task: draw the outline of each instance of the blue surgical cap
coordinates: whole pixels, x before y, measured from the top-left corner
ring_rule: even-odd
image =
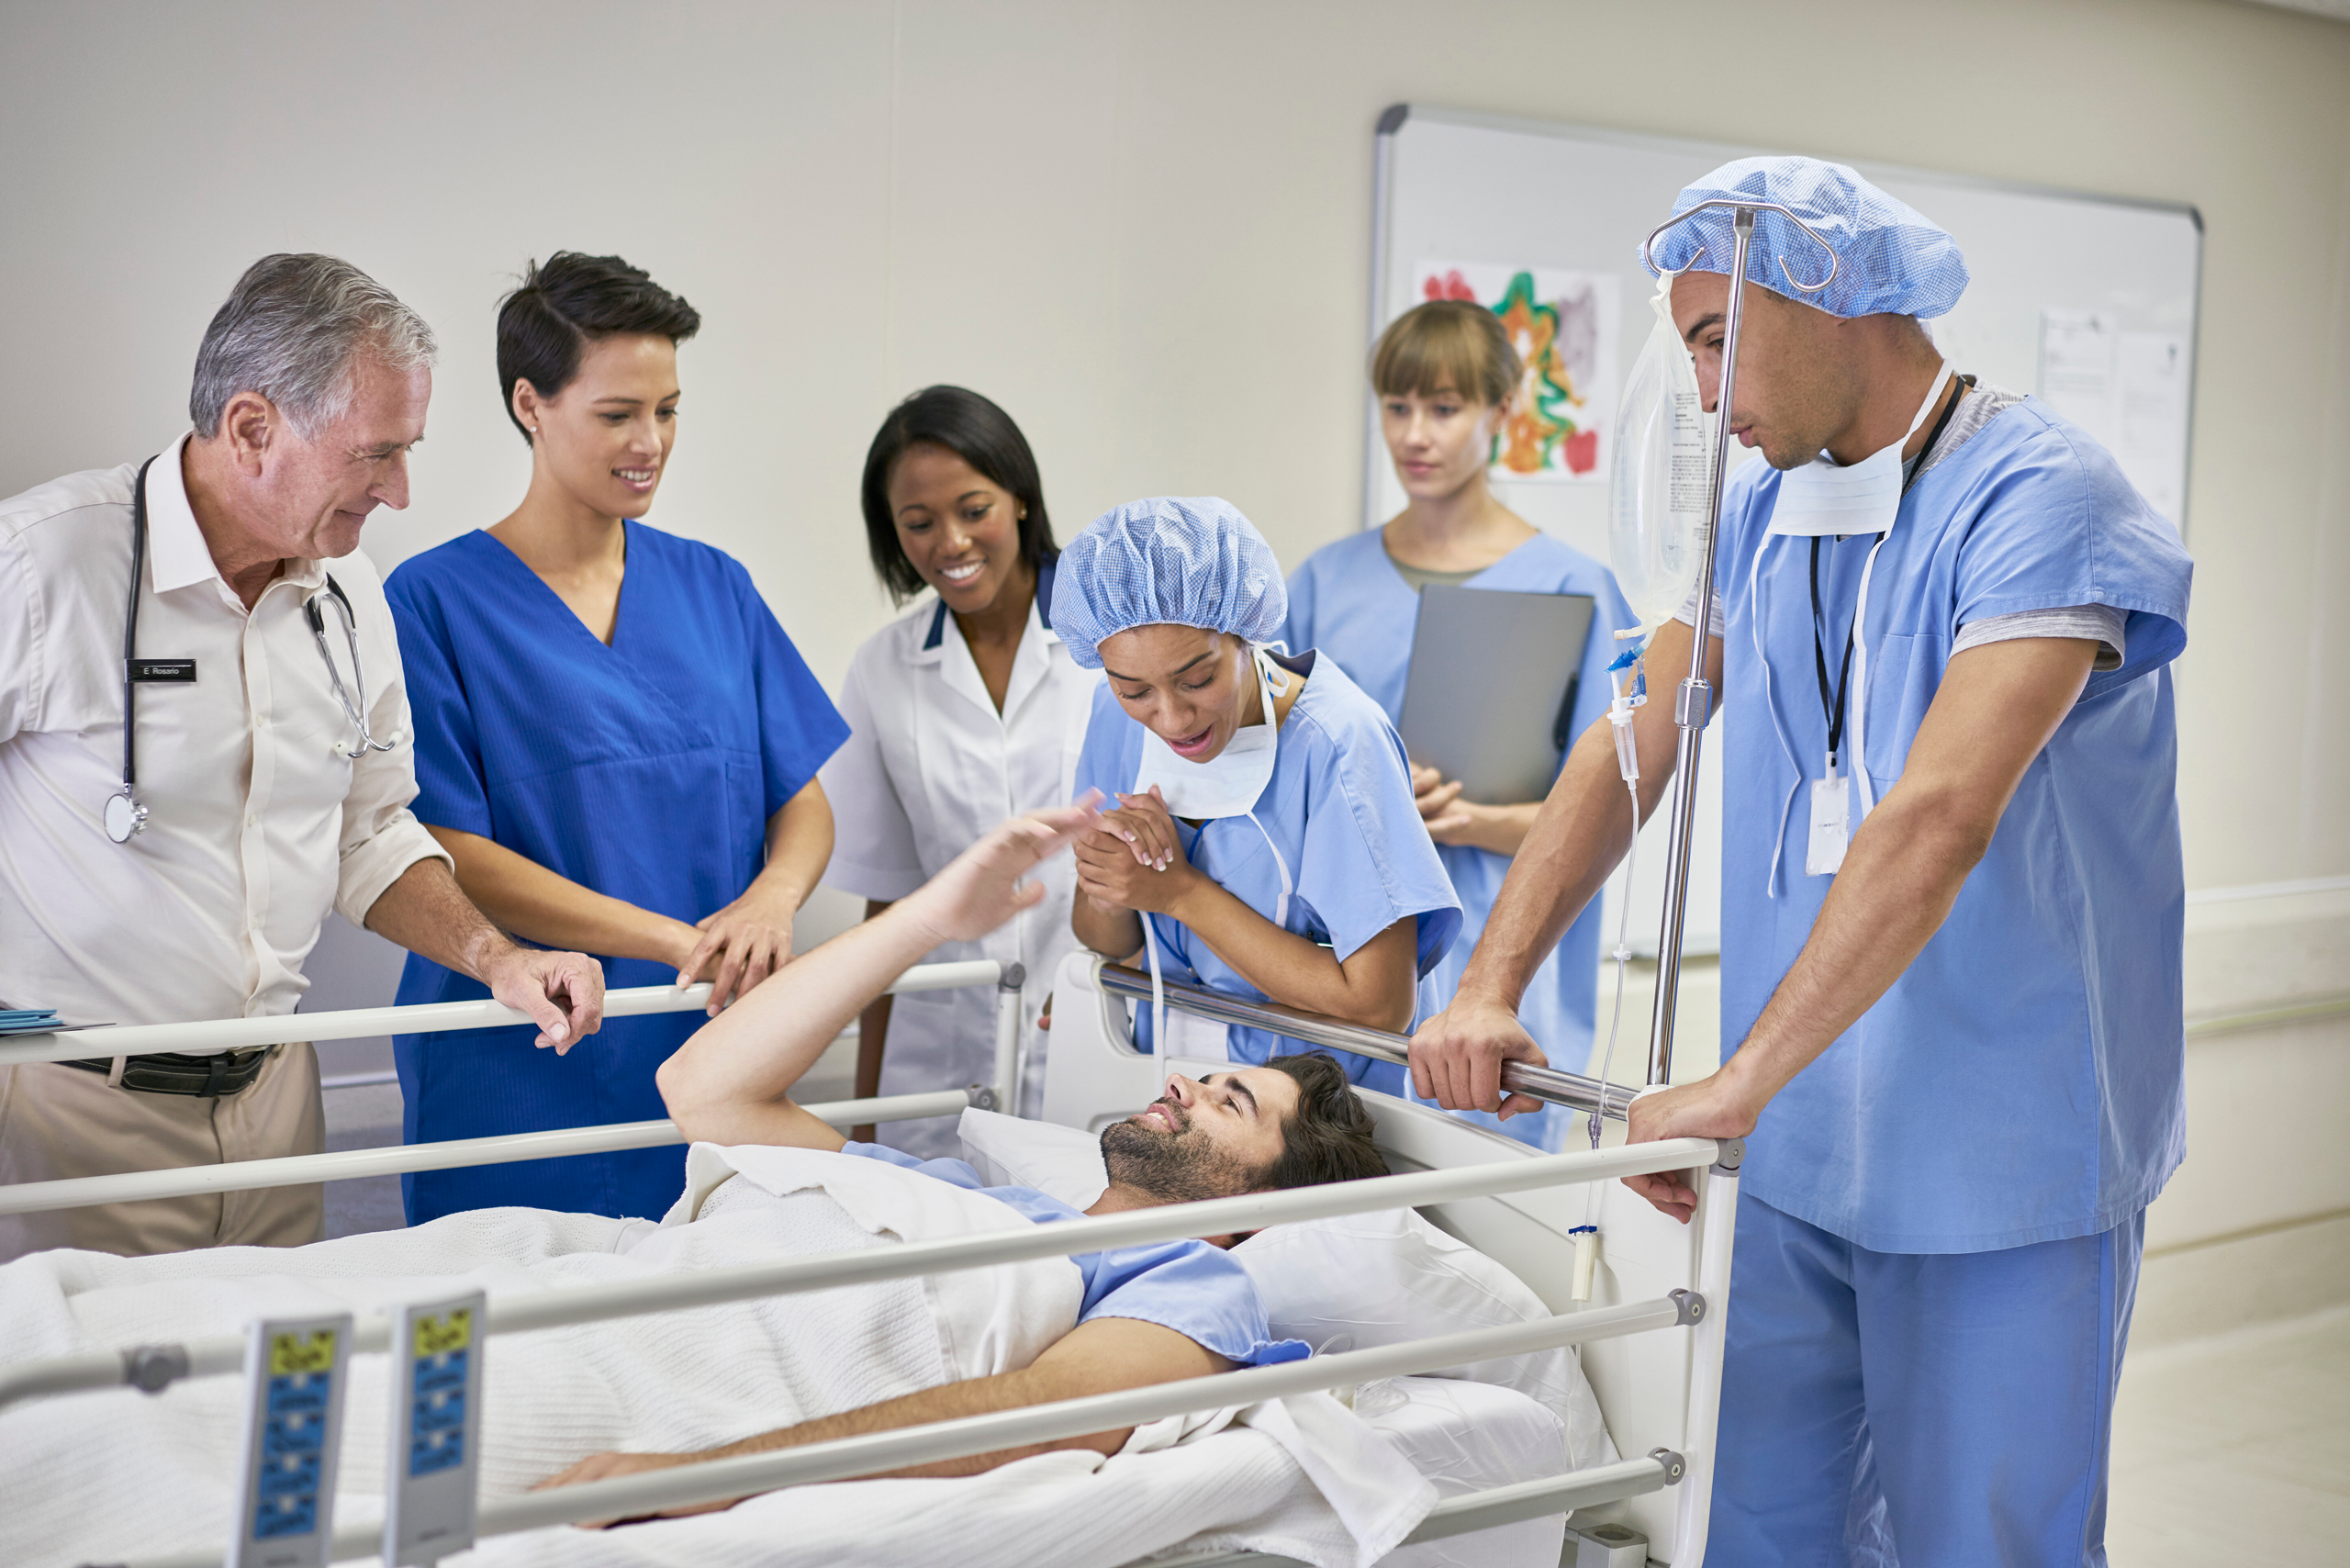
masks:
[[[1829,273],[1829,260],[1817,243],[1778,212],[1759,212],[1748,255],[1747,280],[1843,319],[1886,312],[1929,319],[1948,313],[1970,281],[1963,254],[1950,233],[1868,183],[1850,167],[1803,157],[1754,157],[1727,163],[1679,193],[1673,210],[1678,215],[1714,199],[1770,201],[1795,212],[1833,249],[1841,264],[1832,282],[1819,293],[1806,293],[1789,283],[1814,284]],[[1734,252],[1733,212],[1715,207],[1656,237],[1652,270],[1729,272]]]
[[[1099,644],[1122,631],[1150,624],[1179,624],[1227,633],[1258,644],[1280,639],[1287,615],[1286,588],[1279,565],[1268,543],[1236,508],[1217,498],[1153,498],[1123,505],[1094,520],[1062,551],[1056,566],[1051,623],[1080,668],[1100,669]]]

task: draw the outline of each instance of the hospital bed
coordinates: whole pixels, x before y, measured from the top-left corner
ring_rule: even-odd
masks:
[[[1409,1207],[1507,1268],[1539,1297],[1547,1316],[1042,1406],[481,1502],[473,1533],[486,1537],[851,1476],[1268,1399],[1439,1371],[1561,1346],[1575,1346],[1621,1461],[1446,1498],[1405,1540],[1428,1541],[1576,1510],[1575,1525],[1614,1519],[1646,1534],[1651,1561],[1695,1568],[1704,1552],[1737,1179],[1738,1140],[1690,1139],[1549,1156],[1425,1106],[1364,1092],[1393,1176],[1365,1182],[1160,1207],[1030,1229],[705,1271],[685,1278],[546,1292],[488,1303],[488,1336],[1319,1218]],[[0,1213],[300,1182],[677,1142],[674,1126],[655,1122],[0,1188]],[[1154,1098],[1158,1063],[1135,1049],[1128,1007],[1150,992],[1147,977],[1074,956],[1058,977],[1043,1114],[1060,1126],[1090,1130]],[[491,1002],[177,1025],[123,1027],[0,1042],[0,1063],[506,1025],[520,1018]],[[183,1380],[243,1372],[246,1338],[221,1335],[50,1358],[0,1369],[0,1406],[127,1385],[153,1393]],[[993,984],[1002,993],[994,1084],[809,1107],[838,1126],[1005,1105],[1020,1076],[1018,968],[987,961],[910,969],[894,991]],[[1309,1043],[1399,1059],[1404,1037],[1172,984],[1166,1003],[1211,1020],[1266,1025]],[[1514,1063],[1508,1083],[1556,1102],[1620,1118],[1631,1091]],[[1698,1170],[1699,1209],[1692,1226],[1678,1226],[1617,1184],[1617,1177],[1671,1169]],[[701,990],[611,992],[610,1014],[700,1007]],[[1602,1241],[1587,1300],[1575,1300],[1573,1229],[1595,1220]],[[375,1555],[382,1542],[375,1529],[343,1526],[330,1541],[333,1560]],[[382,1353],[393,1327],[382,1316],[355,1323],[352,1352]],[[133,1560],[139,1568],[192,1568],[222,1561],[218,1549]],[[1169,1558],[1188,1567],[1288,1561],[1252,1551]],[[347,1463],[381,1462],[372,1441],[352,1442]],[[1223,1063],[1173,1062],[1203,1072]]]

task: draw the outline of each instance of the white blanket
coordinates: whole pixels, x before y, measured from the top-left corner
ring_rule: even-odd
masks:
[[[1105,1462],[1088,1452],[1048,1453],[971,1479],[867,1481],[769,1494],[723,1512],[599,1533],[543,1531],[504,1538],[449,1563],[453,1568],[887,1568],[950,1563],[957,1568],[1109,1568],[1174,1551],[1257,1550],[1332,1568],[1379,1562],[1382,1568],[1550,1568],[1559,1562],[1562,1520],[1535,1520],[1390,1552],[1436,1498],[1556,1473],[1564,1445],[1564,1426],[1554,1414],[1511,1390],[1442,1379],[1405,1378],[1362,1386],[1352,1414],[1324,1394],[1248,1408],[1214,1438],[1155,1448],[1167,1434],[1138,1433],[1136,1444]],[[1351,1527],[1330,1501],[1334,1495],[1362,1502],[1365,1482],[1395,1486]],[[1425,1472],[1397,1468],[1402,1454]],[[1323,1474],[1311,1478],[1300,1452]]]
[[[789,1150],[696,1148],[688,1162],[688,1193],[662,1226],[514,1208],[464,1213],[422,1226],[287,1250],[235,1249],[132,1260],[75,1251],[39,1254],[0,1268],[0,1361],[237,1331],[256,1316],[360,1310],[480,1285],[496,1296],[1025,1226],[1030,1222],[994,1201],[868,1159]],[[483,1495],[509,1495],[599,1450],[695,1450],[947,1382],[1019,1368],[1073,1325],[1081,1285],[1074,1264],[1054,1260],[495,1338],[486,1349]],[[1197,1419],[1138,1434],[1124,1470],[1084,1454],[1047,1455],[970,1482],[865,1482],[783,1493],[713,1518],[758,1521],[760,1563],[994,1560],[972,1532],[974,1495],[1024,1547],[1003,1562],[1116,1562],[1217,1528],[1262,1529],[1268,1545],[1336,1568],[1377,1558],[1417,1521],[1436,1495],[1393,1450],[1325,1395],[1247,1413],[1248,1429],[1226,1439],[1142,1452],[1171,1436],[1203,1437],[1222,1423]],[[0,1412],[0,1562],[33,1568],[220,1545],[229,1534],[241,1380],[192,1379],[153,1397],[125,1390],[34,1402]],[[385,1361],[355,1358],[346,1405],[339,1525],[380,1518]],[[491,1541],[467,1562],[601,1562],[610,1543],[668,1538],[680,1521],[597,1536],[565,1529]],[[963,1499],[923,1526],[920,1506],[852,1500],[881,1489],[944,1489]],[[1036,1491],[1094,1479],[1099,1469],[1117,1484],[1079,1487],[1087,1503],[1072,1515],[1057,1494],[1022,1531],[1010,1519]],[[684,1223],[734,1169],[771,1201],[711,1204],[705,1218]]]

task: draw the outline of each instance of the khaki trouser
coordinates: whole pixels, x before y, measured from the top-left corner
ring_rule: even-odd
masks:
[[[238,1094],[210,1099],[110,1087],[106,1076],[50,1063],[0,1068],[0,1183],[15,1183],[320,1152],[325,1136],[317,1059],[309,1043],[289,1044],[266,1062],[255,1081]],[[311,1184],[0,1215],[0,1261],[55,1247],[135,1256],[229,1245],[297,1246],[322,1238],[323,1187]]]

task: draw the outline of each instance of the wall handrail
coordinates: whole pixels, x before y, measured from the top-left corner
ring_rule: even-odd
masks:
[[[238,1049],[281,1044],[494,1027],[532,1023],[529,1015],[491,1000],[459,1002],[150,1025],[107,1025],[52,1032],[22,1034],[0,1040],[0,1067],[161,1052]],[[699,1010],[707,1006],[711,987],[706,981],[690,987],[648,986],[607,991],[604,1012],[607,1018]],[[1007,966],[990,958],[913,967],[887,989],[894,994],[1003,983]]]
[[[1595,1150],[1512,1159],[1316,1186],[1155,1206],[1016,1230],[995,1231],[885,1248],[695,1271],[689,1274],[539,1292],[491,1299],[487,1332],[511,1333],[934,1273],[956,1271],[1188,1238],[1258,1230],[1272,1224],[1408,1208],[1572,1183],[1736,1161],[1735,1140],[1678,1138]],[[242,1334],[222,1334],[175,1346],[84,1352],[0,1368],[0,1408],[28,1397],[139,1383],[142,1353],[172,1351],[170,1380],[241,1371],[246,1340]],[[358,1319],[351,1344],[354,1352],[382,1351],[389,1341],[388,1319],[375,1314]]]
[[[1169,980],[1163,982],[1166,1005],[1218,1022],[1270,1029],[1286,1036],[1408,1067],[1410,1036],[1335,1019],[1277,1003],[1256,1002],[1203,986]],[[1624,1121],[1639,1090],[1566,1071],[1518,1062],[1503,1063],[1501,1088],[1587,1113],[1597,1109],[1604,1119]],[[1098,985],[1104,993],[1147,1002],[1154,995],[1148,975],[1122,966],[1104,963],[1098,968]]]

